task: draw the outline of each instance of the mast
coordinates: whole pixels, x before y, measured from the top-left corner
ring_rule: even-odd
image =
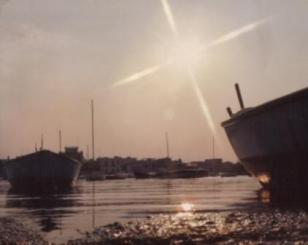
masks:
[[[92,141],[92,157],[93,161],[95,160],[95,156],[94,133],[94,103],[92,99],[91,101],[91,123]],[[93,207],[92,212],[92,226],[94,229],[95,225],[95,192],[95,181],[93,181],[92,188],[93,201],[92,206]],[[87,144],[87,148],[88,150],[88,146]]]
[[[89,159],[89,145],[87,144],[86,158]]]
[[[44,146],[44,138],[42,137],[44,137],[42,133],[41,138],[41,145],[40,150],[43,150]]]
[[[170,158],[169,147],[168,132],[165,132],[166,149],[167,157],[168,158]]]
[[[95,150],[94,139],[94,104],[92,99],[91,102],[91,118],[92,126],[91,124],[92,128],[92,159],[95,160],[95,152],[94,148]]]
[[[59,153],[63,152],[62,151],[62,133],[60,129],[59,131]]]
[[[241,109],[244,109],[244,105],[240,89],[239,84],[236,83],[235,86],[236,91],[239,102]]]
[[[229,107],[227,107],[227,112],[230,117],[232,117],[233,113],[231,108]]]
[[[213,135],[212,140],[212,156],[214,160],[215,158],[215,139]]]

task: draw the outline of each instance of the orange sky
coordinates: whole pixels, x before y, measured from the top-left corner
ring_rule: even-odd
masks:
[[[44,134],[45,148],[58,151],[58,130],[62,129],[63,145],[78,145],[83,151],[90,142],[90,99],[95,101],[96,156],[106,156],[165,157],[164,133],[168,130],[171,156],[188,160],[201,160],[212,157],[212,134],[188,75],[180,61],[184,55],[175,48],[174,34],[159,0],[60,0],[54,1],[30,0],[26,1],[0,0],[0,159],[33,152],[35,143],[40,143],[40,135]],[[231,106],[234,112],[239,108],[233,86],[235,82],[240,83],[246,106],[253,106],[304,87],[308,86],[308,24],[308,2],[304,0],[284,1],[251,0],[219,1],[185,0],[168,0],[180,40],[188,44],[182,49],[193,50],[195,45],[206,45],[223,36],[248,24],[267,18],[267,22],[248,32],[212,48],[198,56],[193,65],[193,69],[197,83],[211,113],[215,127],[216,156],[235,161],[235,156],[220,125],[221,121],[227,119],[226,107]],[[165,63],[171,57],[178,61],[151,74],[126,85],[114,87],[115,83],[149,67]]]

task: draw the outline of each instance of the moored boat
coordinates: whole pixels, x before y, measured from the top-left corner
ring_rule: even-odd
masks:
[[[180,169],[182,170],[165,171],[158,173],[156,177],[159,178],[198,178],[207,177],[208,175],[208,171],[201,169]]]
[[[156,178],[157,174],[156,172],[151,172],[139,171],[135,171],[134,173],[134,177],[137,179],[143,179],[152,178]]]
[[[127,174],[123,173],[114,173],[116,174],[112,174],[106,175],[106,180],[120,180],[125,179],[129,176]]]
[[[74,159],[70,158],[64,154],[59,154],[46,150],[42,150],[37,152],[16,158],[9,161],[5,164],[7,179],[10,183],[13,189],[39,191],[60,190],[74,186],[76,184],[79,174],[81,166],[81,162]]]
[[[106,179],[106,176],[99,171],[95,171],[88,173],[86,176],[86,180],[89,181],[102,181]]]
[[[222,123],[231,144],[236,154],[247,171],[259,179],[261,184],[273,190],[304,190],[308,191],[308,88],[306,88],[274,100],[253,108],[245,109],[240,94],[239,89],[237,89],[242,110],[235,114],[228,108],[231,118]]]

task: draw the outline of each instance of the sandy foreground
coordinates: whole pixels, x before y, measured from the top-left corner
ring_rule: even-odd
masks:
[[[67,241],[68,245],[85,244],[191,244],[308,244],[308,216],[306,212],[298,211],[287,211],[271,210],[269,211],[249,211],[227,212],[213,212],[202,214],[187,212],[180,213],[173,215],[162,215],[148,218],[142,221],[130,222],[124,224],[116,223],[96,228],[94,231],[84,233],[84,238]],[[0,218],[0,244],[49,244],[40,235],[14,220],[9,218]]]

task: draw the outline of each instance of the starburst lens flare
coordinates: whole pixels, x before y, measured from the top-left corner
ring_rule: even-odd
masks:
[[[175,64],[180,65],[180,67],[187,71],[192,86],[197,98],[204,117],[214,135],[216,134],[215,125],[212,117],[207,103],[202,93],[201,89],[195,76],[193,68],[197,62],[200,55],[203,51],[207,51],[208,49],[227,42],[232,40],[248,32],[252,31],[258,27],[268,22],[272,17],[266,18],[249,24],[230,32],[226,34],[206,45],[198,45],[198,43],[194,43],[184,42],[179,35],[178,30],[174,16],[172,12],[172,9],[168,1],[169,0],[160,0],[162,7],[164,13],[170,28],[174,36],[175,45],[173,47],[170,52],[170,56],[166,63],[147,68],[128,77],[113,84],[113,86],[116,87],[137,81],[145,77],[158,71],[162,68],[168,65]]]
[[[230,32],[224,35],[205,46],[201,51],[205,51],[210,48],[224,43],[236,38],[248,32],[250,32],[262,25],[268,22],[271,18],[272,17],[268,17],[249,24]]]
[[[173,14],[170,6],[168,0],[161,0],[161,2],[163,9],[164,12],[170,27],[172,31],[176,36],[178,33],[175,21],[174,20]]]
[[[162,65],[158,65],[147,68],[128,77],[113,84],[114,87],[116,87],[128,84],[138,80],[156,72],[166,65],[168,64],[160,64]]]
[[[248,32],[250,32],[262,25],[263,25],[273,18],[269,17],[249,24],[228,33],[213,41],[207,45],[203,46],[204,47],[199,47],[198,52],[200,51],[199,56],[201,52],[206,51],[211,48],[227,42],[232,40]],[[128,77],[113,84],[114,87],[125,85],[138,80],[154,73],[160,70],[161,68],[173,63],[177,61],[174,57],[167,62],[167,63],[150,67],[147,68]],[[165,14],[166,14],[171,29],[173,33],[177,33],[176,25],[175,24],[169,3],[165,0],[161,0]],[[178,54],[176,58],[180,57],[180,64],[184,60],[195,60],[195,55],[197,52],[188,53],[186,50],[183,55],[189,58],[182,58],[182,56]],[[178,47],[183,47],[184,46],[180,45]],[[180,48],[175,48],[178,50]],[[180,53],[183,51],[179,52]]]
[[[203,95],[202,94],[201,88],[200,88],[198,83],[195,77],[195,75],[189,67],[188,70],[188,71],[193,88],[198,100],[202,113],[210,128],[214,135],[216,135],[216,131],[213,118],[212,117],[206,101]]]

